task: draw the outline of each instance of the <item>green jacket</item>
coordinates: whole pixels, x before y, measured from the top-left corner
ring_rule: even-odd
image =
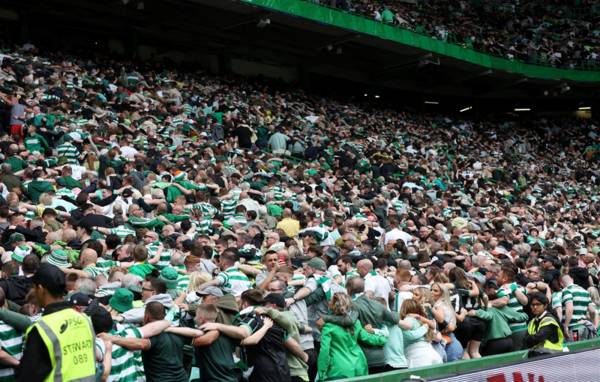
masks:
[[[330,323],[325,324],[321,332],[321,345],[317,365],[319,379],[323,381],[335,379],[356,377],[368,374],[368,367],[366,358],[358,343],[359,342],[380,347],[385,344],[387,338],[377,335],[371,334],[364,330],[360,322],[355,320],[352,330]]]
[[[507,306],[502,308],[498,308],[492,307],[487,310],[482,310],[480,309],[476,311],[476,316],[488,322],[488,327],[486,337],[486,341],[508,337],[513,333],[508,323],[522,322],[527,321],[528,317],[526,313],[519,312]]]
[[[370,299],[363,294],[358,296],[353,296],[353,312],[351,312],[350,317],[328,316],[323,316],[324,322],[331,322],[346,327],[351,327],[357,318],[363,325],[371,324],[374,328],[381,329],[385,326],[390,326],[397,325],[399,321],[398,314],[387,309],[380,303]],[[383,347],[379,346],[372,346],[364,344],[362,349],[367,359],[369,367],[385,366],[386,362]]]

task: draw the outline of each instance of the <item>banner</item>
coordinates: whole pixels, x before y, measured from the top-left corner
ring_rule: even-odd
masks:
[[[573,353],[566,353],[559,355],[532,359],[524,362],[501,367],[466,373],[456,376],[438,379],[427,379],[427,381],[444,382],[585,382],[600,381],[600,369],[598,366],[598,360],[600,360],[600,349],[589,350]],[[418,372],[414,374],[418,377]]]

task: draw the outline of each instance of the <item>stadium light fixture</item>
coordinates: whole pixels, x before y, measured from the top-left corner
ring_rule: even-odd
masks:
[[[367,97],[368,95],[368,93],[364,93],[364,97]]]
[[[583,107],[579,107],[578,110],[583,111],[587,110],[591,110],[591,107],[589,106],[581,106]]]
[[[517,112],[527,112],[532,110],[529,108],[515,108],[514,111]]]
[[[469,107],[466,107],[460,110],[459,112],[462,113],[468,111],[472,109],[472,106],[467,106]]]
[[[257,24],[257,27],[260,28],[264,28],[269,25],[271,24],[271,22],[270,18],[266,17],[262,18],[261,18]]]
[[[424,101],[425,104],[434,105],[439,105],[439,102],[437,101]]]
[[[373,96],[377,99],[381,98],[380,97],[380,95],[377,95],[377,94]]]

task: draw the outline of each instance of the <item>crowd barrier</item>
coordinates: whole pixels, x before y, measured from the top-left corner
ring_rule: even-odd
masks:
[[[383,373],[354,378],[339,380],[339,382],[401,382],[406,381],[451,382],[583,382],[600,381],[600,369],[597,363],[600,358],[600,338],[569,344],[569,352],[562,353],[557,355],[528,359],[526,351],[520,351],[477,359],[447,363],[432,367],[424,367]]]
[[[244,3],[262,7],[274,11],[285,13],[323,23],[407,45],[475,64],[490,69],[513,73],[517,73],[528,77],[552,80],[567,80],[583,82],[600,82],[600,71],[570,70],[529,64],[519,61],[496,57],[468,48],[438,40],[404,29],[392,26],[373,20],[334,9],[327,8],[313,3],[295,0],[238,0]]]

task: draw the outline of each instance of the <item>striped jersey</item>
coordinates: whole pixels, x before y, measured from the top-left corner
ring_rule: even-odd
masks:
[[[225,219],[227,219],[231,218],[235,214],[235,210],[237,206],[237,200],[232,199],[228,199],[226,200],[222,200],[221,202],[222,212]]]
[[[112,345],[112,367],[107,382],[140,382],[145,381],[145,377],[141,355],[141,351],[131,351],[114,344]],[[137,327],[130,325],[124,325],[116,323],[116,328],[111,331],[111,334],[126,338],[142,338],[142,333]]]
[[[110,234],[114,234],[118,236],[121,240],[124,240],[127,236],[131,235],[135,237],[136,237],[136,234],[135,230],[129,228],[123,225],[110,229]]]
[[[498,290],[497,294],[497,298],[509,297],[509,301],[507,305],[509,307],[520,313],[523,313],[523,306],[518,300],[515,292],[518,290],[525,294],[526,290],[515,282],[508,284],[506,284]],[[511,323],[510,327],[513,333],[516,332],[522,331],[527,329],[527,321],[521,322]]]
[[[592,303],[589,293],[583,288],[576,284],[572,284],[562,289],[562,299],[563,311],[566,312],[565,306],[567,302],[573,302],[573,315],[570,324],[570,328],[576,325],[578,321],[586,319],[588,306]]]
[[[562,308],[562,291],[556,291],[558,292],[553,292],[551,296],[552,298],[551,305],[553,310],[554,309],[555,310],[559,308]]]
[[[251,283],[247,276],[236,267],[231,267],[220,273],[215,277],[219,281],[219,285],[224,293],[231,294],[237,297],[241,295],[245,291],[252,288]]]
[[[0,348],[11,356],[19,360],[21,359],[23,350],[23,333],[18,331],[0,320]],[[0,381],[14,381],[14,369],[9,367],[0,368]]]
[[[87,266],[82,269],[82,270],[87,273],[90,277],[90,278],[95,279],[97,276],[102,275],[108,278],[108,269],[102,267],[94,266]]]
[[[155,264],[158,269],[161,269],[165,267],[170,266],[171,254],[171,250],[163,248],[162,252],[160,254],[159,261]],[[160,246],[160,242],[155,242],[146,246],[149,254],[148,258],[153,258],[156,254]]]
[[[67,162],[71,164],[79,164],[79,156],[80,154],[78,149],[74,145],[69,142],[66,142],[57,146],[57,157],[59,158],[63,157],[67,158]]]
[[[187,211],[194,210],[199,210],[205,216],[214,217],[218,212],[218,210],[212,205],[209,203],[202,202],[191,205],[188,205],[186,209]]]

